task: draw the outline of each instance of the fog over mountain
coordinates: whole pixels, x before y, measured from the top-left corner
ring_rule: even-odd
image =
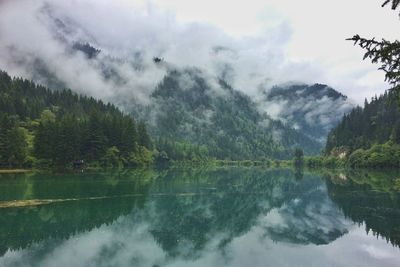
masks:
[[[46,0],[32,1],[20,0],[16,1],[4,0],[0,2],[0,68],[13,75],[31,79],[54,89],[67,88],[114,103],[127,112],[137,112],[138,107],[151,107],[156,111],[154,92],[163,79],[174,71],[185,73],[186,69],[196,69],[201,75],[212,93],[222,98],[227,91],[221,85],[221,81],[231,88],[247,95],[262,116],[269,116],[292,128],[305,131],[308,136],[320,140],[333,125],[353,104],[344,97],[333,98],[321,88],[322,96],[306,95],[293,99],[283,92],[290,92],[283,86],[276,87],[275,85],[291,83],[298,84],[320,82],[314,78],[322,76],[318,67],[306,62],[289,60],[285,55],[284,47],[291,35],[291,28],[284,22],[277,24],[264,35],[243,37],[233,37],[217,27],[204,23],[182,23],[177,20],[173,13],[162,10],[150,2],[144,6],[128,1],[76,1]],[[192,88],[195,82],[190,75],[179,75],[179,84],[181,88]]]
[[[0,30],[1,34],[0,67],[15,75],[19,75],[35,77],[35,69],[29,68],[39,64],[57,78],[76,90],[83,90],[101,97],[111,97],[117,94],[142,94],[148,96],[153,88],[162,78],[166,70],[153,65],[152,57],[161,57],[172,66],[186,67],[193,66],[206,70],[214,76],[223,76],[233,87],[251,94],[256,94],[259,89],[286,81],[309,80],[318,71],[304,64],[291,62],[284,56],[283,45],[290,36],[290,28],[285,24],[278,25],[275,29],[260,37],[251,37],[235,38],[226,34],[221,30],[210,25],[198,23],[184,24],[178,23],[173,15],[162,11],[150,5],[146,8],[137,8],[127,1],[67,1],[53,0],[25,1],[27,0],[11,1],[1,1],[1,11]],[[80,53],[74,53],[72,48],[76,42],[89,43],[103,50],[95,60],[86,58]],[[114,81],[104,79],[102,72],[104,65],[115,69],[121,77],[126,79],[124,89],[118,86],[119,92],[115,92],[117,87]]]
[[[353,102],[348,100],[348,98],[327,85],[321,84],[308,85],[304,84],[287,85],[275,86],[269,91],[265,93],[263,98],[259,102],[260,108],[265,107],[265,109],[272,118],[279,120],[304,133],[310,137],[319,140],[321,143],[326,141],[326,137],[332,126],[337,124],[344,114],[348,113],[354,106]]]

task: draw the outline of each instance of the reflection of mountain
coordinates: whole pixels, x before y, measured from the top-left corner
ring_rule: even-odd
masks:
[[[300,181],[295,179],[292,171],[239,168],[207,169],[172,169],[167,171],[118,174],[63,176],[48,177],[41,175],[17,178],[2,178],[5,186],[0,187],[2,200],[19,199],[56,199],[77,198],[82,200],[56,203],[39,206],[0,209],[0,245],[3,253],[8,249],[25,248],[36,242],[43,244],[59,243],[100,231],[108,235],[131,236],[131,232],[144,226],[147,236],[156,241],[167,257],[197,258],[211,243],[222,250],[236,238],[244,236],[255,229],[260,229],[261,235],[276,242],[301,245],[308,244],[320,245],[330,243],[347,232],[349,221],[344,218],[343,214],[329,198],[325,184],[319,177],[307,175]],[[359,208],[360,204],[354,201],[359,196],[369,208],[378,203],[375,195],[367,192],[362,195],[360,187],[354,187],[354,184],[338,185],[328,181],[328,191],[333,200],[340,205],[347,216],[358,222],[366,222],[367,226],[383,235],[391,236],[393,242],[399,220],[395,218],[397,202],[386,200],[380,204],[386,209],[376,209],[377,217],[383,216],[382,220],[374,221],[368,211]],[[86,199],[99,196],[110,197],[103,199]],[[134,240],[121,240],[117,242],[137,242]],[[348,194],[356,188],[357,194]],[[386,231],[377,227],[387,227]]]
[[[320,245],[330,243],[347,232],[348,225],[342,214],[331,201],[327,195],[325,187],[320,187],[313,189],[312,187],[297,198],[286,203],[279,208],[273,209],[262,222],[267,234],[272,240],[290,243],[303,244],[315,244]],[[316,180],[310,180],[315,184]]]
[[[233,170],[220,170],[210,173],[191,173],[173,178],[171,177],[158,185],[167,191],[183,185],[191,179],[197,182],[188,184],[193,188],[180,188],[184,192],[188,191],[202,193],[198,196],[186,197],[172,196],[167,199],[156,200],[151,204],[154,208],[148,220],[154,236],[166,251],[174,255],[181,251],[181,244],[193,244],[193,252],[204,247],[214,236],[221,236],[220,247],[227,243],[231,240],[246,233],[254,226],[260,223],[260,219],[267,215],[261,222],[266,234],[276,241],[304,244],[327,244],[347,232],[343,217],[329,199],[320,178],[307,176],[300,184],[295,180],[292,172],[279,170],[272,171],[241,169]],[[271,217],[277,210],[280,217],[278,221]]]
[[[339,205],[346,217],[358,223],[365,223],[367,233],[372,232],[373,235],[385,237],[384,238],[393,245],[400,246],[400,192],[394,189],[393,177],[398,177],[398,175],[391,173],[367,172],[358,171],[345,174],[341,174],[342,180],[337,176],[329,175],[327,181],[328,192],[332,200]]]
[[[144,173],[125,174],[120,182],[121,174],[109,174],[103,175],[84,175],[72,176],[64,175],[53,178],[49,175],[34,175],[30,177],[21,177],[17,178],[6,176],[1,177],[0,197],[3,202],[13,199],[83,199],[78,201],[70,200],[44,205],[13,208],[0,208],[0,256],[8,249],[25,248],[33,243],[50,239],[68,239],[71,235],[85,231],[89,231],[103,224],[111,223],[119,217],[130,213],[134,207],[141,207],[145,201],[146,183],[139,179]],[[141,196],[130,197],[129,194],[135,193],[140,187]],[[102,199],[87,199],[98,196],[107,197]]]

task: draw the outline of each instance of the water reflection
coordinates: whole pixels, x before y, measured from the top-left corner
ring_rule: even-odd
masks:
[[[393,245],[400,246],[400,191],[396,186],[397,179],[400,175],[394,171],[389,172],[355,171],[343,173],[326,174],[327,186],[330,197],[339,206],[346,217],[357,223],[364,224],[367,233],[371,232],[375,236],[381,236]]]
[[[272,170],[241,168],[222,169],[174,169],[157,172],[153,171],[53,176],[33,175],[1,176],[0,194],[2,202],[17,199],[76,199],[72,201],[57,202],[44,205],[0,209],[0,266],[225,266],[397,266],[400,262],[400,252],[398,248],[387,244],[385,240],[367,234],[364,228],[388,240],[395,245],[399,245],[399,194],[393,187],[393,174],[380,174],[366,173],[330,173],[312,174],[300,172],[302,177],[290,170]],[[95,199],[100,196],[108,198]]]

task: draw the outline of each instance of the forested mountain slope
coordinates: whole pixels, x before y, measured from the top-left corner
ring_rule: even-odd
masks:
[[[154,57],[152,62],[147,62],[142,53],[137,53],[135,57],[127,59],[115,58],[103,52],[101,48],[85,42],[67,43],[66,52],[72,57],[78,56],[96,68],[97,80],[113,87],[112,92],[107,92],[107,97],[102,97],[102,87],[92,92],[82,88],[72,88],[111,102],[137,118],[146,122],[154,139],[157,151],[163,152],[163,158],[178,160],[202,160],[210,157],[235,160],[269,158],[291,158],[295,148],[301,147],[307,155],[319,154],[323,147],[327,132],[348,109],[346,98],[332,89],[326,90],[325,86],[309,86],[275,87],[271,92],[263,94],[263,99],[252,98],[244,93],[245,88],[234,88],[215,73],[203,71],[194,67],[186,67],[174,66],[161,58]],[[60,75],[51,70],[43,60],[39,59],[33,61],[31,75],[34,80],[56,91],[68,84],[71,80],[60,79]],[[152,73],[144,82],[139,74],[145,70]],[[270,114],[271,107],[280,105],[280,114]],[[153,83],[147,81],[153,77],[161,77],[161,82]],[[137,74],[128,76],[124,73],[125,68]],[[308,92],[300,97],[297,96],[301,90]],[[134,82],[139,79],[142,83]]]
[[[311,138],[319,140],[322,145],[326,142],[326,137],[331,129],[339,122],[343,115],[349,112],[354,106],[352,102],[347,99],[347,97],[330,87],[323,84],[315,84],[311,85],[301,84],[294,84],[286,86],[275,86],[269,91],[264,93],[264,98],[260,104],[268,109],[268,105],[274,105],[277,109],[276,114],[270,114],[278,119],[293,127]]]
[[[36,164],[40,165],[65,167],[76,160],[85,160],[89,162],[107,165],[115,165],[124,164],[131,165],[148,164],[151,160],[151,142],[143,123],[136,124],[132,117],[124,114],[114,106],[92,98],[78,95],[69,90],[52,91],[42,86],[37,85],[30,81],[18,78],[12,78],[5,72],[0,72],[0,167],[18,167],[25,166],[29,167]]]
[[[202,146],[213,157],[220,159],[233,159],[290,158],[295,147],[302,147],[307,154],[317,154],[321,148],[321,144],[309,137],[278,120],[273,120],[265,113],[260,112],[255,102],[248,96],[234,89],[223,80],[218,80],[213,85],[199,69],[186,69],[181,71],[174,70],[169,72],[151,95],[151,104],[138,113],[150,122],[149,129],[154,136],[159,138],[160,152],[164,147],[166,138],[171,141],[184,142]]]
[[[387,166],[400,166],[400,117],[398,97],[395,92],[386,92],[379,97],[374,97],[369,103],[366,99],[364,108],[358,107],[354,108],[349,114],[345,115],[339,125],[329,133],[325,151],[326,155],[338,155],[347,156],[348,163],[352,166],[382,167]]]

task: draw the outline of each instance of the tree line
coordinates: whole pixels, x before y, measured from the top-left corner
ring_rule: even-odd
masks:
[[[344,116],[342,120],[328,135],[324,158],[309,158],[307,162],[311,166],[318,166],[322,165],[334,167],[340,166],[361,167],[372,167],[376,168],[383,167],[400,167],[400,114],[398,100],[396,91],[390,90],[378,97],[373,97],[369,103],[366,99],[363,108],[359,107],[354,108],[350,113]]]
[[[52,91],[29,80],[17,78],[12,78],[5,72],[0,72],[0,167],[69,167],[74,161],[83,160],[88,164],[108,166],[135,166],[152,164],[153,158],[153,145],[144,122],[137,123],[131,116],[123,113],[116,107],[93,98],[79,95],[67,90]]]

